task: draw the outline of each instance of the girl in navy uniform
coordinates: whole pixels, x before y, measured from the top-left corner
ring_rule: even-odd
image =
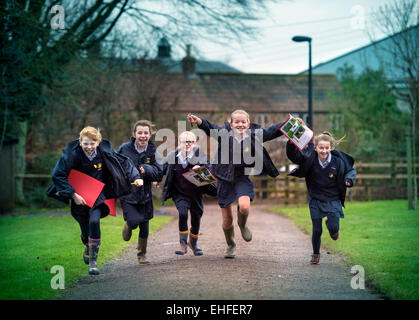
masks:
[[[332,239],[337,240],[339,236],[339,219],[344,217],[343,210],[347,187],[352,187],[356,176],[356,170],[353,168],[354,160],[351,156],[341,151],[335,150],[335,146],[343,139],[337,140],[328,132],[324,132],[315,137],[302,151],[298,149],[288,140],[286,148],[288,158],[294,163],[299,165],[299,168],[293,170],[289,175],[300,177],[305,177],[308,191],[309,205],[313,228],[312,237],[312,242],[313,252],[310,262],[312,264],[320,264],[320,249],[322,230],[322,219],[326,216],[326,226]]]
[[[122,234],[124,240],[129,241],[132,235],[132,230],[139,227],[139,233],[137,250],[137,257],[139,265],[146,265],[150,263],[146,260],[147,242],[149,231],[149,220],[153,218],[152,182],[159,182],[162,178],[162,166],[156,162],[156,147],[154,142],[150,139],[152,135],[152,123],[147,120],[140,120],[134,124],[132,135],[129,142],[124,143],[119,147],[118,152],[130,158],[136,167],[142,174],[144,182],[143,188],[132,187],[132,193],[120,198],[124,219],[126,222],[123,229]]]
[[[212,129],[218,132],[218,149],[215,157],[216,163],[211,163],[212,171],[217,179],[217,189],[218,203],[221,208],[223,221],[222,226],[227,244],[227,249],[225,254],[225,258],[234,258],[236,244],[234,240],[234,232],[232,208],[232,203],[237,200],[238,204],[237,209],[237,220],[242,236],[245,241],[251,241],[252,237],[252,233],[247,226],[247,221],[250,210],[250,203],[254,197],[254,183],[248,178],[249,173],[248,169],[258,167],[261,169],[260,175],[267,174],[272,177],[277,177],[279,173],[274,165],[267,152],[263,146],[263,142],[271,140],[282,135],[278,128],[284,123],[279,123],[267,128],[261,128],[259,125],[251,123],[247,112],[243,110],[235,110],[231,115],[231,122],[225,122],[224,126],[219,126],[208,121],[191,114],[187,116],[189,122],[193,124],[195,123],[210,137]],[[253,163],[249,163],[244,159],[253,151],[255,159]]]
[[[88,273],[92,275],[98,275],[99,271],[97,267],[97,259],[101,240],[100,223],[100,219],[105,217],[109,214],[110,210],[105,201],[105,199],[117,198],[130,192],[132,183],[138,186],[142,186],[143,182],[141,175],[129,159],[124,156],[118,154],[113,151],[110,141],[102,140],[99,130],[92,127],[85,127],[80,133],[79,140],[72,141],[63,149],[63,154],[57,163],[52,173],[53,185],[48,189],[47,194],[52,197],[67,202],[71,198],[71,214],[80,225],[81,233],[81,239],[85,247],[83,255],[84,262],[89,265]],[[75,192],[74,188],[68,183],[68,176],[72,168],[106,184],[91,209],[88,207],[84,198]]]
[[[204,208],[202,193],[206,193],[213,196],[216,196],[216,188],[212,185],[197,187],[182,176],[182,174],[197,168],[203,165],[208,166],[209,164],[206,156],[196,145],[196,137],[194,133],[190,131],[184,131],[179,136],[179,148],[167,155],[164,165],[164,173],[166,177],[163,189],[162,199],[163,203],[169,198],[173,198],[177,209],[179,213],[179,233],[180,245],[174,254],[183,255],[187,252],[187,245],[191,248],[194,255],[197,256],[203,255],[203,251],[198,245],[198,241],[201,219]],[[188,211],[190,211],[191,223],[191,227],[188,232]]]

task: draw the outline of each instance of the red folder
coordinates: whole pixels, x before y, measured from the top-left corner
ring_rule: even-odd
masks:
[[[86,202],[87,206],[92,207],[100,194],[105,184],[104,183],[89,176],[79,171],[72,169],[68,177],[68,181],[71,186],[75,189],[76,193],[83,197]]]
[[[110,213],[109,214],[113,216],[116,216],[116,198],[112,198],[114,199],[106,199],[105,202],[108,206],[110,210]]]

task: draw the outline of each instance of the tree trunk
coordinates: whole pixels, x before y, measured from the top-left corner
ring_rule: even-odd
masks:
[[[416,145],[415,141],[416,129],[416,106],[413,106],[412,111],[412,117],[411,134],[412,162],[412,201],[413,203],[412,210],[416,210],[417,208],[417,183],[416,162]]]
[[[25,174],[26,168],[26,140],[28,125],[28,120],[20,122],[17,122],[18,126],[18,138],[19,140],[15,150],[16,160],[16,168],[15,175],[21,175]],[[25,203],[25,198],[23,188],[24,178],[16,178],[16,202],[21,205]]]

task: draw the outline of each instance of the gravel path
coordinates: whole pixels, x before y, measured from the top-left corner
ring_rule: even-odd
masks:
[[[359,300],[382,299],[380,295],[369,289],[355,290],[350,287],[351,277],[350,266],[345,265],[342,257],[335,254],[328,254],[322,248],[320,265],[309,265],[311,250],[311,238],[299,230],[289,219],[277,214],[267,212],[264,205],[252,205],[248,224],[253,234],[253,240],[249,243],[242,240],[235,216],[236,244],[236,259],[225,259],[223,255],[226,245],[221,226],[221,212],[216,204],[206,204],[201,226],[202,234],[199,239],[199,244],[204,252],[204,256],[196,257],[190,251],[184,256],[175,255],[174,251],[178,246],[177,218],[150,237],[147,258],[152,264],[145,266],[138,266],[136,259],[136,249],[135,244],[126,249],[120,258],[112,260],[101,268],[100,276],[87,276],[72,286],[65,289],[60,299],[101,299],[179,300],[250,299],[254,300],[289,299],[352,299]],[[164,208],[171,214],[176,215],[175,208]],[[138,229],[133,232],[133,236],[137,237]],[[330,235],[324,230],[323,237]]]

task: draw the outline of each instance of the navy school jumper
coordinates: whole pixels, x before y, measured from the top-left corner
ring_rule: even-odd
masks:
[[[225,122],[224,126],[218,126],[203,118],[202,123],[198,127],[203,130],[210,137],[213,129],[217,133],[218,147],[215,157],[217,163],[212,163],[213,172],[218,180],[217,187],[218,203],[221,208],[228,206],[242,196],[248,196],[252,202],[254,195],[254,186],[252,182],[245,173],[246,168],[255,168],[255,161],[262,165],[262,171],[257,175],[268,175],[275,178],[279,173],[266,150],[263,146],[263,142],[272,140],[282,135],[282,133],[279,129],[283,123],[279,123],[266,128],[261,128],[258,124],[251,123],[245,134],[246,136],[241,142],[236,141],[231,127],[229,122]],[[253,163],[245,163],[244,158],[245,152],[250,152],[254,159]],[[228,138],[228,148],[223,148],[226,138]],[[226,150],[229,154],[227,159],[226,154],[221,153]],[[240,160],[240,163],[235,163],[235,157]],[[262,151],[258,153],[256,148]],[[240,143],[239,149],[236,147]],[[236,152],[241,154],[237,156]],[[250,150],[247,149],[250,145]]]
[[[346,193],[346,181],[353,185],[356,175],[356,170],[353,168],[354,160],[351,156],[338,150],[331,150],[332,159],[326,168],[322,168],[318,162],[318,154],[314,149],[314,145],[311,141],[301,152],[296,147],[288,140],[286,148],[288,158],[300,167],[295,169],[288,175],[305,178],[309,197],[309,205],[313,228],[312,237],[313,254],[319,254],[320,250],[322,229],[322,218],[327,215],[326,225],[331,235],[337,234],[339,230],[339,219],[344,217],[342,209],[344,205]],[[331,187],[334,190],[326,190]]]
[[[303,177],[305,178],[308,191],[310,188],[313,183],[310,179],[309,172],[312,170],[313,166],[318,159],[318,155],[314,148],[313,142],[311,142],[301,151],[297,148],[288,140],[286,147],[286,152],[289,159],[294,163],[299,165],[299,168],[294,169],[293,171],[289,173],[290,176]],[[353,166],[354,160],[350,155],[338,150],[331,150],[332,157],[336,157],[338,164],[338,169],[336,179],[339,197],[338,197],[343,207],[344,205],[346,194],[346,188],[345,181],[348,181],[352,187],[356,176],[356,171]]]
[[[225,122],[223,126],[219,126],[205,119],[202,119],[202,123],[197,127],[204,131],[209,136],[211,136],[211,130],[218,130],[218,149],[215,156],[218,162],[217,164],[213,163],[212,166],[212,173],[219,179],[232,183],[237,175],[235,172],[236,166],[233,162],[233,138],[234,140],[232,129],[229,122]],[[261,143],[272,140],[282,135],[282,132],[278,129],[282,126],[283,122],[275,124],[267,128],[261,128],[259,124],[251,123],[248,131],[250,135],[251,151],[254,152],[256,143]],[[256,161],[263,161],[263,168],[260,175],[268,175],[275,178],[279,173],[266,150],[262,145],[262,155],[258,154],[255,154]],[[221,141],[224,134],[229,135],[229,152],[228,163],[222,163],[222,157],[221,153],[222,147]],[[261,142],[256,134],[257,129],[262,130],[262,140]]]
[[[173,199],[179,214],[179,231],[184,231],[188,230],[187,223],[188,210],[190,211],[191,217],[191,233],[195,234],[199,234],[201,216],[203,215],[204,207],[202,196],[204,193],[212,196],[216,196],[216,187],[212,184],[200,187],[196,187],[182,176],[182,173],[189,171],[194,165],[206,166],[211,170],[207,156],[197,147],[190,151],[193,152],[193,156],[187,161],[189,162],[186,168],[183,168],[181,164],[178,163],[178,156],[180,149],[173,151],[166,156],[164,167],[164,173],[166,177],[163,189],[162,199],[163,203],[169,198]]]
[[[153,181],[161,182],[163,174],[163,166],[156,161],[156,144],[151,140],[149,140],[146,150],[140,153],[136,150],[134,145],[136,142],[135,138],[131,137],[129,142],[124,143],[118,148],[117,152],[128,157],[134,164],[137,169],[141,166],[144,168],[145,172],[143,175],[143,179],[144,183],[142,187],[131,186],[131,193],[120,198],[121,205],[123,210],[124,218],[126,221],[135,224],[128,226],[132,229],[136,228],[139,223],[145,222],[153,218],[152,185]]]

